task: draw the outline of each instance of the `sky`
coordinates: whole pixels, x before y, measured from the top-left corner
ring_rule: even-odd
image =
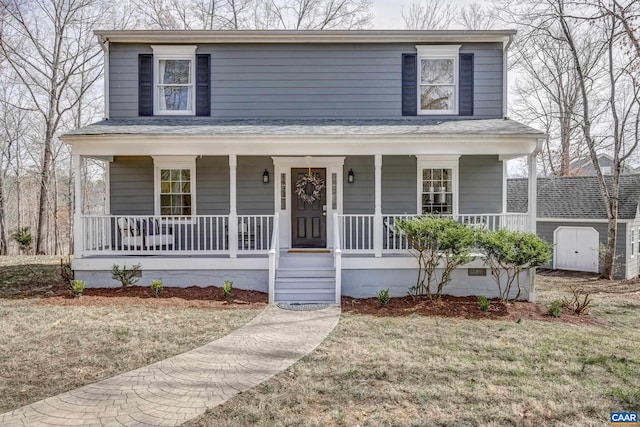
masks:
[[[373,28],[378,29],[404,29],[404,24],[401,14],[403,4],[407,9],[414,1],[419,2],[421,0],[373,0],[373,6],[372,10],[374,14]],[[474,2],[470,0],[450,0],[451,3],[461,6]],[[476,2],[480,3],[484,2],[481,0],[476,0]]]

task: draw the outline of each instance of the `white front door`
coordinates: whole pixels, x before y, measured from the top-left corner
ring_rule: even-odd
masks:
[[[599,235],[598,231],[591,227],[558,227],[554,232],[554,240],[555,246],[554,251],[555,257],[554,268],[557,269],[577,271],[598,272],[598,263]]]

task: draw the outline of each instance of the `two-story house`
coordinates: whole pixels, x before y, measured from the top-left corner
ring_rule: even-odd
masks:
[[[111,284],[111,265],[142,264],[142,284],[161,277],[166,285],[212,285],[230,279],[236,287],[268,292],[270,301],[338,301],[342,295],[357,297],[374,296],[379,289],[390,288],[392,295],[405,295],[416,279],[417,265],[402,234],[394,232],[394,220],[420,214],[446,214],[465,222],[525,230],[535,226],[535,216],[507,213],[505,160],[528,155],[530,170],[535,172],[535,155],[545,134],[506,118],[506,58],[513,31],[96,31],[105,53],[106,119],[63,136],[71,146],[76,173],[85,157],[108,161],[109,206],[106,215],[86,215],[76,210],[73,267],[77,277],[93,285]],[[447,293],[495,295],[495,284],[479,259],[456,271]],[[530,181],[528,189],[535,213],[535,180]],[[76,206],[81,206],[81,191],[76,191]]]

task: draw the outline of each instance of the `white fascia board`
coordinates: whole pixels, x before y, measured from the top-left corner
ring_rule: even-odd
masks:
[[[225,155],[312,156],[367,155],[377,154],[388,155],[406,154],[411,155],[473,155],[492,154],[508,156],[524,156],[536,150],[536,138],[521,136],[472,136],[438,135],[400,136],[379,135],[351,136],[340,135],[326,136],[280,135],[278,136],[250,135],[211,136],[205,135],[183,136],[165,135],[121,135],[119,136],[65,136],[64,142],[71,145],[74,153],[85,155]]]
[[[101,40],[124,43],[170,43],[174,44],[211,43],[221,44],[230,43],[375,43],[471,43],[491,42],[506,43],[513,34],[517,34],[515,30],[493,30],[481,31],[459,30],[429,31],[417,30],[326,30],[316,31],[282,30],[211,31],[203,30],[176,30],[172,31],[160,30],[97,30],[93,32]]]

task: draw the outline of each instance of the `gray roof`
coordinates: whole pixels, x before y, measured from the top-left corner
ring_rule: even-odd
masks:
[[[537,218],[547,218],[607,219],[605,205],[600,194],[597,177],[593,176],[574,176],[572,177],[560,177],[538,178],[537,185]],[[640,174],[620,175],[619,204],[619,219],[634,219],[640,199]],[[528,207],[528,179],[508,179],[507,207],[509,212],[526,212]],[[606,181],[610,189],[612,177],[607,176]]]
[[[149,118],[115,119],[101,121],[67,133],[66,135],[129,135],[134,134],[157,135],[306,135],[314,136],[333,135],[503,135],[529,136],[539,138],[545,137],[542,132],[512,120],[499,119],[445,120],[431,120],[419,118],[407,119],[382,119],[378,120],[348,119],[317,119],[313,120],[279,119],[230,119],[154,117]]]

